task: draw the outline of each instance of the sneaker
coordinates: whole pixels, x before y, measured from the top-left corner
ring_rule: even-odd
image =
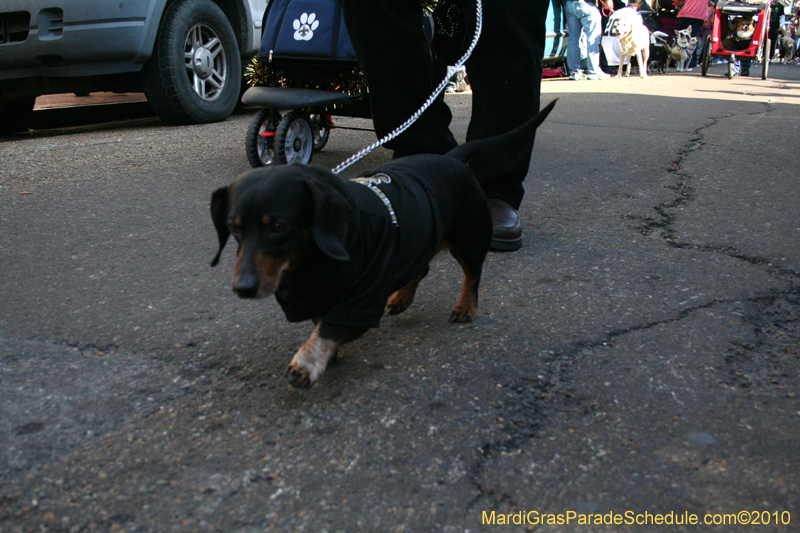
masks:
[[[569,79],[572,80],[583,80],[587,78],[583,73],[582,71],[574,71],[570,74]]]
[[[610,78],[610,75],[606,73],[601,71],[602,72],[588,74],[586,77],[587,80],[606,80]]]

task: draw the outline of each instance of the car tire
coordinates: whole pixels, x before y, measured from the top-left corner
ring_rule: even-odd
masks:
[[[238,101],[241,85],[242,73],[240,53],[236,38],[230,23],[221,9],[210,0],[179,0],[168,7],[162,18],[152,56],[147,62],[143,70],[144,93],[155,113],[164,121],[171,124],[193,124],[215,122],[226,119],[233,111]]]
[[[36,97],[24,97],[0,103],[0,117],[3,117],[0,121],[0,135],[8,135],[27,130],[27,126],[35,104]]]

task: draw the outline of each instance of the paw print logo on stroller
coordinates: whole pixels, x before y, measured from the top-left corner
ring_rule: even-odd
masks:
[[[298,41],[308,41],[312,39],[314,34],[313,32],[317,29],[320,23],[316,18],[316,14],[314,13],[308,14],[303,12],[299,19],[295,19],[293,23],[293,27],[295,30],[294,39]]]

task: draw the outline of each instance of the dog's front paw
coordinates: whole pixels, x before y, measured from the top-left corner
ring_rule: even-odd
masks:
[[[394,293],[386,305],[385,311],[387,315],[397,315],[407,310],[413,302],[413,294],[411,298],[403,288]]]
[[[395,292],[390,298],[385,308],[386,315],[396,315],[402,313],[410,307],[414,300],[417,288],[421,280],[427,275],[429,269],[427,266],[419,272],[403,287]]]
[[[285,375],[291,385],[299,388],[308,389],[315,383],[324,372],[329,362],[335,355],[339,344],[335,340],[319,338],[319,325],[313,334],[295,354],[286,371]]]
[[[291,385],[298,388],[306,389],[310,388],[313,383],[311,376],[312,372],[308,369],[295,363],[291,363],[288,367],[285,376]]]
[[[477,305],[462,305],[460,302],[454,309],[449,320],[450,323],[464,323],[473,321],[477,313]]]

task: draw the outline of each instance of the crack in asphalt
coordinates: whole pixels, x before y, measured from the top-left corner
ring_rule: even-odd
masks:
[[[704,149],[706,142],[704,132],[728,117],[711,117],[709,122],[695,130],[670,164],[669,174],[678,177],[675,184],[665,187],[675,193],[675,199],[654,206],[657,217],[627,216],[623,218],[643,222],[642,226],[633,226],[634,230],[649,236],[658,231],[667,246],[678,249],[722,254],[764,269],[772,277],[790,282],[790,288],[770,290],[744,298],[713,300],[682,310],[672,317],[608,331],[596,340],[575,342],[566,348],[549,352],[540,360],[541,368],[534,377],[519,377],[514,382],[502,384],[504,389],[514,391],[518,397],[496,406],[509,422],[502,429],[507,436],[485,444],[479,448],[478,456],[470,471],[469,480],[479,493],[467,505],[465,514],[469,514],[479,503],[484,502],[483,509],[497,511],[503,503],[513,508],[519,507],[512,496],[486,486],[480,479],[488,463],[499,454],[516,452],[526,443],[536,438],[547,414],[549,399],[553,393],[560,393],[566,399],[581,404],[581,399],[571,397],[563,389],[563,384],[568,382],[569,367],[582,352],[612,345],[615,339],[668,324],[678,323],[699,311],[738,302],[747,302],[759,307],[757,315],[742,318],[753,326],[758,340],[752,346],[741,346],[741,350],[751,352],[766,344],[763,339],[764,321],[768,319],[768,309],[775,306],[778,301],[788,301],[793,308],[800,308],[800,272],[787,268],[776,266],[776,262],[767,258],[747,255],[734,247],[683,242],[676,239],[672,226],[677,219],[672,210],[693,202],[697,196],[690,184],[692,176],[684,171],[685,163],[696,151]],[[788,318],[783,323],[795,325],[800,319]],[[767,113],[774,111],[774,106],[765,103]],[[800,312],[796,309],[789,316],[800,316]],[[726,359],[729,363],[733,356],[729,354]]]

